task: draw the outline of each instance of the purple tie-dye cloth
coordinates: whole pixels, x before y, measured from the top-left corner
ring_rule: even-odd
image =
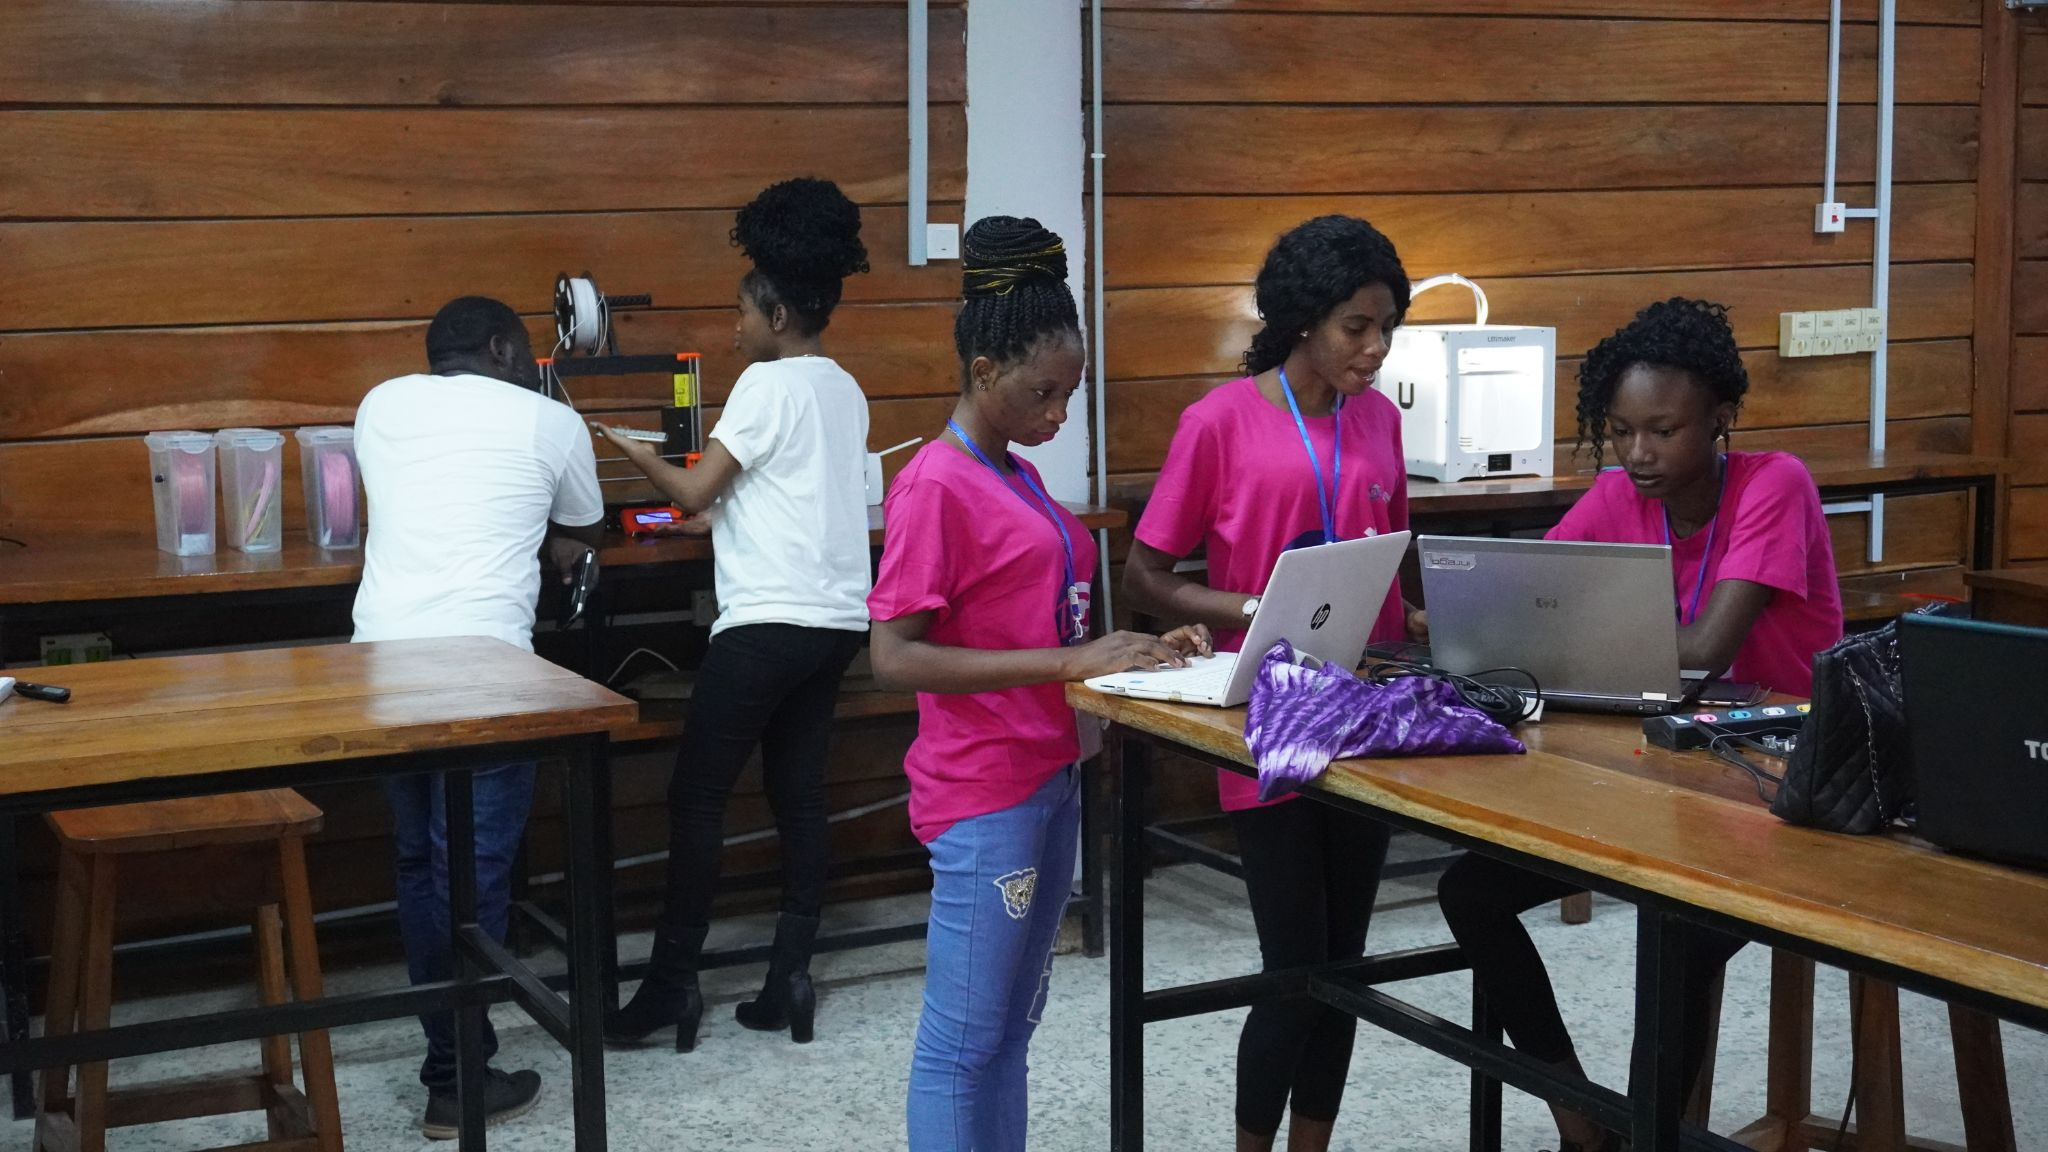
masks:
[[[1333,760],[1346,758],[1505,753],[1524,753],[1525,747],[1497,722],[1461,701],[1450,684],[1426,677],[1402,677],[1381,685],[1365,681],[1349,670],[1326,664],[1313,670],[1300,664],[1292,646],[1282,640],[1264,655],[1250,694],[1245,738],[1258,770],[1260,802],[1270,802],[1321,776]]]

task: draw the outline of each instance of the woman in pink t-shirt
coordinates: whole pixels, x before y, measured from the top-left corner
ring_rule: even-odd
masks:
[[[1791,455],[1724,450],[1749,382],[1723,305],[1678,298],[1652,305],[1589,353],[1580,370],[1579,441],[1590,445],[1597,465],[1611,442],[1619,460],[1548,534],[1552,539],[1671,545],[1682,664],[1798,696],[1811,694],[1811,658],[1842,635],[1842,618],[1831,546],[1816,487],[1804,466]],[[1573,886],[1480,855],[1468,855],[1446,871],[1439,884],[1439,903],[1484,995],[1518,1050],[1582,1075],[1582,1070],[1540,956],[1518,918],[1520,913],[1571,893]],[[1743,940],[1707,929],[1690,928],[1685,950],[1684,1083],[1691,1085],[1705,1056],[1709,1002],[1714,980]],[[1621,1140],[1578,1113],[1552,1106],[1566,1152],[1619,1148]]]
[[[1125,587],[1135,607],[1163,618],[1207,624],[1222,650],[1235,650],[1282,551],[1407,528],[1407,497],[1399,411],[1372,385],[1411,297],[1409,281],[1392,244],[1366,221],[1340,215],[1309,220],[1278,239],[1257,276],[1255,298],[1264,326],[1243,359],[1246,376],[1219,387],[1184,410],[1128,557]],[[1386,825],[1313,802],[1258,803],[1255,781],[1220,772],[1219,797],[1236,834],[1265,969],[1272,970],[1361,956],[1389,838]],[[1237,1149],[1270,1150],[1291,1100],[1288,1148],[1300,1151],[1328,1148],[1349,1067],[1356,1022],[1351,1015],[1303,997],[1263,1002],[1251,1009],[1240,1037],[1236,1082]],[[1419,621],[1394,588],[1386,594],[1372,640],[1401,641]],[[1200,548],[1205,555],[1206,583],[1175,572],[1175,564]]]
[[[1070,887],[1079,831],[1078,732],[1064,683],[1118,671],[1180,664],[1210,650],[1208,632],[1196,626],[1160,638],[1124,632],[1088,641],[1088,590],[1098,553],[1086,527],[1048,496],[1034,467],[1009,453],[1010,444],[1041,445],[1057,433],[1082,374],[1082,347],[1062,242],[1034,220],[991,216],[970,228],[963,247],[964,302],[954,327],[964,386],[945,435],[924,447],[895,479],[886,500],[886,544],[870,599],[872,664],[878,681],[918,691],[919,732],[905,759],[913,830],[930,851],[934,882],[927,945],[927,977],[906,1108],[911,1152],[969,1149],[1002,1152],[1026,1146],[1026,1047],[1047,999],[1052,948]]]

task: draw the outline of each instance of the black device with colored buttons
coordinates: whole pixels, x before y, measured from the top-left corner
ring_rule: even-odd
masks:
[[[1811,708],[1810,703],[1803,702],[1748,706],[1724,710],[1706,711],[1651,717],[1642,722],[1643,734],[1656,746],[1676,750],[1693,750],[1707,747],[1716,739],[1734,736],[1759,737],[1772,734],[1787,735],[1798,732]]]

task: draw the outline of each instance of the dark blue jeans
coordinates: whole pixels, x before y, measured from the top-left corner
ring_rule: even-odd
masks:
[[[385,786],[394,814],[398,915],[412,984],[447,980],[454,976],[450,921],[445,794],[439,773],[386,778]],[[505,938],[509,914],[511,873],[533,799],[535,764],[519,763],[478,770],[472,774],[478,916],[481,927],[500,942]],[[420,1017],[429,1047],[419,1077],[430,1091],[452,1092],[457,1079],[454,1013],[444,1012]],[[496,1053],[497,1039],[486,1018],[483,1041],[486,1060]]]

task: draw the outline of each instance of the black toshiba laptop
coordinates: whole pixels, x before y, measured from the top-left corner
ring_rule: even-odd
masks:
[[[2048,630],[1915,614],[1900,619],[1901,670],[1914,767],[1919,833],[1935,843],[1958,852],[2048,868]]]

